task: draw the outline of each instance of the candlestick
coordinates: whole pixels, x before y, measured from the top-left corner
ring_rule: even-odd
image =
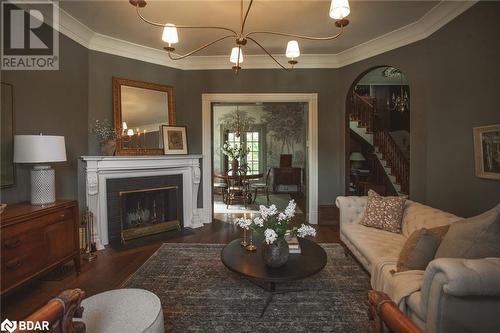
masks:
[[[251,251],[255,251],[257,248],[255,244],[253,242],[253,230],[251,230],[250,233],[250,242],[246,247],[245,246],[246,250]]]
[[[246,229],[243,229],[243,239],[240,244],[242,246],[246,248],[249,244],[247,241]]]

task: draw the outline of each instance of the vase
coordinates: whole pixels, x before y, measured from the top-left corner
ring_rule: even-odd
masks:
[[[235,176],[237,175],[237,172],[239,168],[239,163],[238,159],[233,159],[231,162],[231,167],[232,175]]]
[[[262,256],[264,261],[267,266],[275,268],[283,266],[287,262],[289,255],[289,248],[288,243],[283,237],[279,237],[271,244],[267,244],[265,240],[262,245]]]
[[[102,155],[107,156],[113,156],[115,155],[116,147],[116,140],[112,139],[113,140],[104,141],[106,142],[101,143],[101,151]]]

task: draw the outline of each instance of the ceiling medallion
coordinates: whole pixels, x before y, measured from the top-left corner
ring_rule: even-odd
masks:
[[[245,26],[253,1],[251,0],[245,12],[244,7],[243,0],[240,3],[240,24],[239,29],[235,30],[226,27],[218,26],[180,26],[169,23],[160,23],[151,21],[145,18],[141,13],[140,9],[146,6],[146,0],[128,0],[136,9],[138,17],[145,22],[151,25],[163,28],[162,40],[168,44],[164,48],[167,52],[170,59],[175,60],[183,59],[192,55],[210,46],[228,38],[234,38],[236,46],[233,47],[230,54],[230,61],[233,65],[232,67],[237,73],[241,68],[243,61],[243,48],[249,41],[255,44],[266,54],[284,70],[292,70],[298,62],[297,59],[300,55],[300,50],[299,45],[296,39],[301,39],[319,41],[326,41],[335,39],[342,35],[344,28],[350,23],[346,18],[350,12],[350,8],[348,0],[332,0],[329,13],[330,17],[335,20],[335,26],[341,30],[338,33],[331,36],[321,37],[293,34],[283,32],[269,31],[257,31],[245,32]],[[175,49],[172,45],[179,42],[177,29],[216,29],[225,31],[228,34],[211,41],[183,55],[173,55],[172,53]],[[285,54],[288,59],[289,68],[282,64],[262,45],[254,38],[260,34],[276,35],[278,36],[295,38],[292,40],[288,41]]]

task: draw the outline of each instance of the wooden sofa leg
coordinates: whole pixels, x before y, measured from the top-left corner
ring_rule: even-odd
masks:
[[[347,259],[348,255],[349,257],[350,251],[345,244],[341,241],[340,242],[340,243],[344,251],[344,254]]]

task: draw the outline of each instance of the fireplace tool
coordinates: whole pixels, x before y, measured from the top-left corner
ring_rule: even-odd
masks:
[[[93,220],[94,216],[92,212],[87,207],[85,211],[83,219],[83,223],[85,227],[85,238],[84,257],[87,261],[91,262],[97,258],[96,251],[96,244],[93,240],[94,225]]]

